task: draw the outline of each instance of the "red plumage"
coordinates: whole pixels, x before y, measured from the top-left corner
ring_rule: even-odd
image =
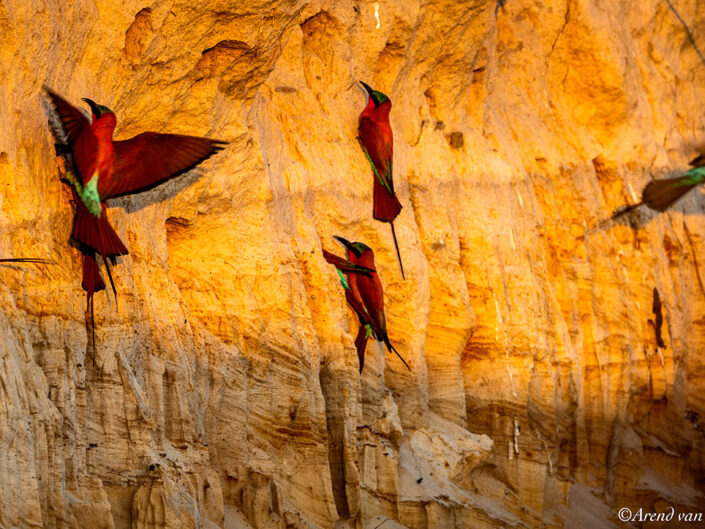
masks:
[[[86,246],[95,250],[100,254],[107,257],[112,256],[127,255],[128,251],[110,224],[107,217],[107,207],[105,203],[101,203],[102,213],[100,217],[96,217],[90,213],[81,199],[76,196],[76,212],[74,218],[74,223],[71,238]]]
[[[360,273],[368,275],[372,274],[374,270],[356,264],[346,259],[337,256],[323,249],[322,251],[325,259],[329,264],[332,264],[341,271],[346,273],[350,272],[355,273]]]
[[[388,100],[376,107],[371,96],[369,103],[360,115],[358,131],[361,143],[374,167],[374,188],[373,217],[377,220],[384,222],[393,222],[400,212],[402,207],[394,192],[393,173],[393,137],[389,119],[389,115],[392,103]]]
[[[402,276],[404,279],[404,271],[393,222],[400,213],[402,206],[395,194],[393,178],[393,136],[389,118],[391,107],[391,101],[383,94],[372,89],[366,84],[362,83],[369,95],[368,104],[359,116],[358,132],[361,145],[371,165],[373,174],[373,216],[376,220],[389,223],[391,228]]]
[[[363,369],[364,365],[364,354],[366,349],[366,345],[368,340],[367,329],[365,325],[360,325],[355,341],[355,345],[357,354],[359,361],[359,372],[361,373]]]
[[[384,300],[382,284],[376,271],[374,260],[374,255],[371,249],[367,249],[358,257],[349,247],[346,251],[348,259],[355,264],[374,270],[371,275],[353,274],[348,274],[348,280],[353,296],[361,300],[366,311],[374,332],[379,339],[384,341],[388,340],[387,336],[386,323],[384,312]]]
[[[44,87],[61,121],[68,138],[79,182],[84,189],[93,178],[98,177],[96,189],[100,205],[100,215],[94,215],[74,190],[76,206],[72,236],[84,255],[83,278],[82,284],[88,295],[88,304],[91,305],[93,294],[105,288],[95,257],[96,253],[102,255],[109,275],[108,263],[104,259],[127,254],[127,249],[109,223],[105,200],[149,189],[194,167],[224,147],[224,142],[207,138],[151,132],[146,132],[125,141],[113,141],[112,137],[116,124],[115,113],[86,99],[93,111],[92,123],[77,109],[57,94]]]
[[[377,220],[392,223],[394,218],[398,215],[402,207],[396,195],[390,195],[384,187],[375,178],[373,189],[373,217]]]
[[[349,287],[346,291],[346,299],[358,316],[363,330],[366,324],[370,325],[377,340],[384,342],[390,352],[394,352],[402,361],[406,367],[410,370],[407,363],[391,344],[387,332],[384,310],[384,295],[382,285],[376,270],[373,250],[361,243],[351,243],[338,236],[334,237],[345,246],[347,259],[342,259],[324,250],[324,256],[328,262],[335,265],[339,270],[344,271],[338,264],[343,264],[348,271],[345,275]],[[361,331],[359,331],[355,342],[359,357],[364,354],[364,347],[367,340],[366,336],[361,337]],[[358,271],[355,267],[362,268],[362,272]]]
[[[148,190],[195,167],[223,148],[224,142],[201,137],[150,132],[145,132],[128,140],[113,142],[115,157],[114,175],[107,179],[101,190],[101,197],[112,198]]]
[[[369,317],[362,301],[359,297],[355,295],[349,287],[350,281],[350,276],[357,274],[369,275],[375,271],[355,264],[346,259],[337,256],[323,249],[323,254],[326,261],[334,266],[343,273],[348,284],[348,288],[344,288],[347,302],[357,315],[360,324],[355,343],[357,354],[359,361],[359,371],[362,371],[364,364],[364,357],[367,341],[367,329],[366,327],[369,323]]]
[[[82,286],[87,293],[89,300],[90,300],[95,292],[98,292],[105,289],[105,284],[101,277],[94,253],[89,251],[89,252],[84,253],[83,276]]]
[[[384,311],[384,297],[382,285],[376,270],[373,251],[369,248],[365,249],[358,257],[350,248],[346,248],[347,257],[355,264],[374,270],[374,273],[368,276],[361,274],[349,274],[348,278],[353,295],[361,300],[368,314],[373,331],[378,340],[383,341],[390,352],[394,352],[406,367],[411,370],[405,360],[391,344],[388,336]]]

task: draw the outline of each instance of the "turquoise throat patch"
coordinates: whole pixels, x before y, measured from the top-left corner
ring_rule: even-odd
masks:
[[[97,217],[101,216],[102,209],[97,188],[98,182],[98,175],[97,172],[81,190],[77,188],[77,191],[82,200],[91,214]]]

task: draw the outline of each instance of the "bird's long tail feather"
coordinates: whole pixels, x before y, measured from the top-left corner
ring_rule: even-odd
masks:
[[[639,203],[631,205],[626,206],[621,208],[614,214],[608,218],[600,222],[595,226],[587,231],[586,234],[591,234],[597,231],[603,229],[607,225],[612,222],[629,213],[644,204],[643,202],[639,202]]]
[[[368,334],[365,325],[360,325],[359,330],[357,336],[355,340],[355,344],[359,361],[359,372],[361,373],[363,369],[364,363],[364,359],[366,346],[368,339]]]
[[[93,294],[87,294],[86,320],[88,318],[88,314],[90,311],[90,329],[92,340],[92,349],[93,365],[96,366],[96,349],[95,330],[94,307],[93,298]]]
[[[87,294],[86,319],[88,319],[88,314],[90,311],[90,329],[92,341],[93,357],[93,362],[95,366],[96,345],[95,344],[95,331],[94,308],[93,300],[95,292],[105,289],[105,284],[99,272],[98,266],[95,257],[95,253],[91,251],[85,251],[84,256],[83,276],[82,287],[86,290]]]
[[[688,180],[686,176],[652,181],[645,187],[642,196],[642,202],[652,209],[662,212],[666,210],[691,189],[702,182],[694,180]]]
[[[106,209],[104,205],[103,206],[101,217],[94,217],[79,198],[76,202],[76,212],[72,234],[72,238],[78,242],[97,251],[100,255],[109,256],[126,255],[128,251],[108,221]]]
[[[377,220],[385,222],[391,222],[397,217],[401,210],[402,206],[395,194],[391,194],[378,180],[375,176],[373,191],[373,217]]]
[[[52,260],[41,258],[1,258],[0,262],[7,262],[30,263],[52,264],[53,262]]]
[[[396,354],[409,371],[412,371],[408,364],[407,363],[401,355],[391,344],[388,338],[389,337],[385,337],[384,343],[385,343],[388,349]]]
[[[105,284],[99,272],[98,266],[95,257],[95,253],[89,251],[84,253],[83,273],[82,286],[87,293],[89,297],[92,297],[94,293],[102,290],[105,288]]]
[[[402,276],[405,279],[403,267],[393,221],[400,213],[402,206],[395,194],[391,193],[375,178],[373,192],[373,216],[376,220],[389,223],[391,228]]]
[[[398,243],[397,238],[395,232],[394,224],[391,220],[389,223],[390,224],[393,237],[397,255],[400,268],[403,281],[405,278],[403,266]]]

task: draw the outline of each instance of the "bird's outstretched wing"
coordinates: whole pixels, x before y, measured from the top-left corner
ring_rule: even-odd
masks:
[[[375,271],[371,269],[354,263],[346,259],[337,256],[323,249],[323,256],[328,263],[333,265],[338,269],[346,273],[354,273],[369,276]]]
[[[127,140],[114,142],[115,162],[115,170],[113,175],[100,191],[101,198],[106,199],[144,191],[193,168],[220,150],[224,149],[225,142],[202,137],[146,132]]]
[[[90,124],[87,118],[76,108],[60,96],[44,85],[44,89],[58,114],[70,143],[73,144],[85,129],[89,128]]]

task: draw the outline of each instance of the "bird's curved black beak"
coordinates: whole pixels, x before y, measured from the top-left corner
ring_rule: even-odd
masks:
[[[354,255],[359,258],[361,255],[361,251],[354,245],[358,243],[353,243],[341,237],[337,236],[332,236],[341,244]]]
[[[333,238],[337,241],[347,249],[353,251],[353,247],[351,242],[342,237],[334,235]]]
[[[86,98],[82,98],[83,101],[87,103],[90,107],[93,114],[94,115],[99,118],[101,116],[101,112],[97,105],[93,100]]]
[[[367,84],[363,81],[359,81],[360,83],[365,89],[368,93],[370,98],[375,104],[376,106],[377,102],[373,95],[374,90]]]

